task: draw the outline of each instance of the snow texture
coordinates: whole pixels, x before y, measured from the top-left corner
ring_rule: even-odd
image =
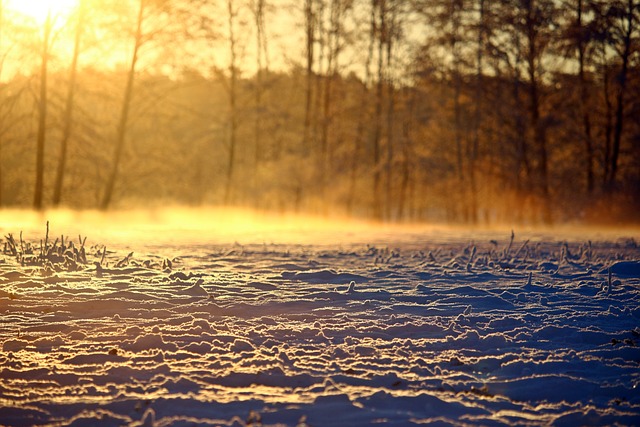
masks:
[[[136,254],[126,267],[114,267],[129,250],[113,248],[100,273],[92,266],[83,271],[42,276],[38,269],[21,267],[5,256],[0,266],[0,424],[8,426],[253,426],[456,425],[640,425],[640,250],[633,239],[593,242],[544,240],[533,242],[494,238],[471,244],[467,238],[459,237],[436,243],[399,240],[398,244],[298,245],[272,244],[179,246],[157,249],[172,253],[172,270],[152,267],[165,253]]]

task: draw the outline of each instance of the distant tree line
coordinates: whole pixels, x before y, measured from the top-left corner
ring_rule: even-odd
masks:
[[[152,204],[227,205],[317,213],[337,212],[389,221],[436,220],[475,223],[506,221],[541,223],[572,221],[636,221],[640,198],[640,0],[307,0],[302,2],[266,0],[138,0],[94,2],[81,0],[73,16],[50,17],[41,27],[0,5],[0,207],[44,207],[105,208]]]

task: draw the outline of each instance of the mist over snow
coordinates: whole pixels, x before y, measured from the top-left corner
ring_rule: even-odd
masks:
[[[248,213],[229,234],[199,228],[197,214],[214,220],[214,214],[166,212],[136,213],[108,215],[51,212],[48,236],[41,215],[5,215],[0,230],[6,238],[0,261],[0,424],[8,426],[229,426],[508,425],[636,425],[640,423],[640,252],[637,231],[514,230],[467,230],[438,227],[388,227],[351,222],[341,226],[291,217],[282,222]]]

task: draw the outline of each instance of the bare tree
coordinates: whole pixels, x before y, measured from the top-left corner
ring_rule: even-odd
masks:
[[[238,76],[238,59],[236,25],[238,11],[234,4],[234,0],[227,0],[228,24],[228,36],[230,60],[229,65],[229,77],[230,81],[229,86],[229,108],[230,108],[228,153],[227,172],[224,197],[225,204],[229,203],[231,199],[231,192],[233,181],[236,158],[238,121],[237,104],[237,100],[238,92],[237,88]]]
[[[329,25],[326,50],[327,61],[324,82],[325,80],[321,128],[321,156],[320,160],[321,174],[325,177],[327,167],[329,146],[329,131],[331,122],[332,92],[332,83],[338,68],[337,64],[339,59],[340,47],[342,7],[340,0],[331,0],[329,16]],[[322,36],[323,40],[326,37]]]
[[[134,90],[134,84],[140,49],[145,41],[143,30],[143,25],[145,18],[145,12],[147,8],[147,0],[139,0],[139,5],[134,36],[133,52],[128,72],[123,100],[117,130],[114,153],[110,172],[107,178],[107,182],[101,205],[101,209],[107,209],[110,205],[112,201],[115,185],[122,158],[124,146],[127,134],[129,117]]]
[[[544,62],[545,52],[552,38],[550,34],[555,11],[554,3],[549,0],[517,0],[520,12],[516,26],[522,36],[528,95],[528,109],[530,136],[535,155],[534,169],[535,174],[532,184],[533,192],[540,202],[535,204],[539,207],[542,221],[546,223],[551,222],[549,179],[549,170],[547,132],[548,123],[543,116],[542,105]]]
[[[335,99],[341,97],[341,92],[333,85],[340,83],[341,57],[347,37],[346,24],[347,13],[352,9],[352,2],[343,0],[331,0],[329,4],[328,24],[318,26],[319,39],[322,40],[318,49],[323,53],[320,58],[326,58],[324,70],[324,76],[320,76],[324,82],[322,90],[322,107],[320,115],[320,147],[318,159],[318,173],[320,174],[321,190],[324,199],[323,208],[326,212],[328,201],[327,188],[331,174],[331,167],[332,161],[335,151],[343,138],[343,134],[334,119],[336,114]],[[320,95],[320,86],[317,91]]]
[[[374,58],[376,37],[376,11],[375,4],[371,2],[370,7],[368,27],[369,27],[368,35],[367,52],[365,59],[364,69],[365,75],[361,87],[360,101],[358,107],[356,133],[353,139],[353,143],[351,162],[347,209],[352,214],[355,204],[357,180],[360,167],[362,153],[361,152],[364,144],[366,132],[365,131],[368,124],[369,115],[368,102],[370,93],[369,86],[372,81],[372,73],[371,66]]]
[[[67,160],[68,144],[71,134],[72,129],[77,76],[78,61],[80,53],[82,33],[84,24],[86,3],[84,0],[79,1],[75,35],[74,42],[74,48],[70,70],[69,86],[66,100],[63,127],[63,132],[60,144],[60,149],[55,182],[53,200],[53,206],[59,206],[61,199],[65,172]]]
[[[262,156],[262,129],[261,125],[263,118],[263,113],[264,107],[263,103],[264,85],[264,73],[269,70],[269,60],[267,38],[265,28],[265,15],[267,7],[266,0],[252,0],[251,5],[256,33],[256,74],[255,105],[256,113],[254,125],[254,142],[255,146],[254,169],[256,173]]]
[[[50,11],[44,24],[44,32],[42,44],[40,78],[40,94],[38,102],[38,126],[37,137],[36,160],[36,175],[34,197],[33,208],[40,211],[43,207],[44,168],[45,143],[46,135],[47,109],[47,84],[48,64],[51,32],[53,23]]]
[[[392,219],[394,203],[394,151],[395,140],[394,135],[394,125],[396,118],[396,109],[395,82],[396,76],[394,75],[396,42],[400,40],[401,26],[400,9],[402,2],[390,1],[388,5],[387,16],[387,30],[385,60],[385,81],[387,92],[386,131],[387,135],[386,142],[386,219]]]
[[[621,65],[616,79],[617,83],[614,132],[610,163],[606,180],[606,185],[609,190],[613,190],[616,184],[621,143],[625,124],[625,108],[629,69],[629,64],[633,53],[637,51],[638,31],[640,24],[640,3],[634,0],[619,0],[604,4],[604,16],[608,31],[607,38],[619,58]]]
[[[374,118],[373,147],[373,216],[377,219],[383,219],[383,209],[381,193],[381,179],[382,177],[381,150],[384,93],[384,49],[388,34],[386,6],[387,0],[372,0],[372,7],[377,17],[377,21],[375,21],[376,29],[375,34],[377,45],[377,74]]]
[[[474,107],[473,140],[468,149],[468,171],[470,194],[469,206],[470,215],[469,219],[472,224],[478,222],[478,172],[477,168],[480,146],[481,130],[483,119],[484,97],[484,53],[486,48],[487,30],[486,18],[488,5],[485,4],[485,0],[477,0],[477,15],[476,30],[477,34],[476,57],[476,81]]]
[[[304,12],[305,18],[305,42],[306,64],[305,109],[303,135],[303,141],[302,148],[305,153],[309,151],[311,143],[310,139],[313,95],[313,68],[315,60],[315,49],[314,49],[316,38],[315,34],[316,24],[315,0],[305,0]]]
[[[578,58],[578,72],[580,87],[580,104],[583,128],[583,137],[585,152],[585,168],[587,192],[592,193],[594,189],[594,145],[592,132],[591,117],[591,113],[590,90],[586,74],[588,47],[591,37],[591,33],[588,27],[584,22],[585,8],[582,0],[577,0],[574,5],[576,14],[574,38],[575,46]]]
[[[26,94],[31,92],[27,79],[20,78],[16,75],[12,76],[6,71],[12,68],[4,66],[12,61],[28,61],[29,54],[20,48],[19,42],[21,33],[20,25],[13,21],[11,15],[7,13],[5,0],[0,0],[0,82],[0,131],[0,207],[8,201],[16,182],[14,178],[14,185],[4,186],[11,181],[7,169],[8,164],[7,160],[11,161],[10,144],[15,141],[22,141],[28,137],[20,132],[21,127],[32,122],[33,117],[31,102],[26,112],[21,106]],[[16,57],[11,57],[11,53],[17,53]]]

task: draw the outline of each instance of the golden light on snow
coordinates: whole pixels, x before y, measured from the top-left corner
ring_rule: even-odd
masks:
[[[18,210],[0,210],[1,231],[18,233],[24,230],[25,236],[39,237],[44,234],[45,224],[49,221],[52,235],[58,236],[62,234],[70,236],[87,235],[90,242],[123,242],[131,244],[142,241],[161,243],[168,240],[185,242],[214,241],[225,243],[263,242],[268,243],[335,243],[337,239],[344,242],[357,235],[391,233],[400,227],[372,226],[369,222],[334,218],[324,218],[305,215],[285,214],[271,214],[245,209],[209,209],[164,208],[160,209],[111,211],[77,211],[60,209],[41,212]]]
[[[625,239],[605,241],[582,234],[561,241],[555,229],[543,234],[515,231],[471,232],[444,228],[402,228],[343,221],[333,223],[296,215],[270,216],[251,211],[166,209],[153,211],[101,212],[52,211],[39,213],[0,211],[0,235],[13,234],[19,244],[7,237],[0,272],[0,417],[3,425],[46,424],[99,424],[111,419],[126,425],[206,424],[211,425],[255,425],[263,420],[280,425],[333,425],[338,417],[358,426],[389,422],[405,425],[469,419],[478,424],[489,422],[507,425],[515,419],[550,424],[561,419],[571,425],[608,424],[636,425],[640,407],[632,392],[637,387],[638,291],[640,249],[636,232]],[[84,253],[80,264],[59,260],[61,246],[66,257]],[[39,253],[44,244],[47,263],[29,263]],[[50,227],[43,241],[46,220]],[[570,377],[556,372],[575,372]]]
[[[78,5],[78,0],[9,0],[7,5],[9,9],[13,10],[34,19],[38,24],[43,25],[46,21],[48,15],[51,14],[52,18],[69,15]]]
[[[329,245],[353,243],[365,236],[372,240],[394,242],[400,236],[411,236],[412,242],[448,242],[452,236],[466,235],[490,236],[496,233],[508,234],[513,227],[508,224],[484,228],[459,227],[441,224],[386,224],[334,216],[329,218],[291,213],[267,213],[249,209],[164,207],[155,209],[112,210],[107,212],[95,210],[78,211],[65,209],[49,210],[41,212],[5,209],[0,212],[0,232],[17,234],[23,231],[26,238],[40,238],[44,235],[46,222],[50,223],[51,235],[58,237],[62,234],[77,239],[78,234],[88,237],[88,243],[114,243],[135,246],[143,242],[156,244],[212,242],[221,243],[247,243],[314,244]],[[552,229],[518,227],[518,231],[532,234],[534,240],[551,237],[574,240],[584,238],[612,240],[626,234],[638,234],[637,228],[598,228],[557,226]]]

